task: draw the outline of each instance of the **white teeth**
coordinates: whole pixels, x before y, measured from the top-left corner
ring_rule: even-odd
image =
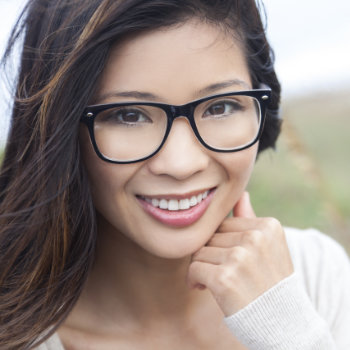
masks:
[[[159,208],[164,209],[168,209],[168,201],[164,199],[161,199],[159,202]]]
[[[185,210],[197,205],[198,204],[204,199],[208,196],[209,191],[206,191],[196,196],[192,196],[191,198],[180,199],[182,200],[170,199],[168,200],[164,199],[150,198],[144,197],[145,201],[151,204],[152,204],[152,206],[171,211]]]
[[[172,211],[179,210],[179,201],[177,200],[171,199],[173,200],[169,200],[168,203],[168,210]]]
[[[179,209],[184,210],[185,210],[190,208],[190,203],[189,199],[183,199],[179,201]]]
[[[159,200],[157,199],[152,199],[151,202],[154,207],[158,207],[159,205]],[[146,200],[147,202],[147,197]]]
[[[190,205],[191,207],[197,205],[198,204],[197,199],[197,197],[196,196],[192,196],[190,199]]]

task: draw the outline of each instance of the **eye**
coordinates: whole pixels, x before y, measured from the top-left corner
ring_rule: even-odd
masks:
[[[151,121],[152,120],[142,113],[136,110],[122,110],[117,114],[117,118],[119,122],[126,123],[134,124],[138,123],[151,122]]]
[[[111,123],[123,125],[128,126],[133,126],[139,124],[148,123],[152,123],[152,119],[144,112],[138,109],[132,108],[120,108],[116,109],[111,109],[101,113],[99,120],[101,122]]]
[[[243,106],[237,101],[233,100],[224,100],[220,101],[216,101],[205,110],[204,115],[206,117],[222,117],[229,116],[235,113],[243,110]]]

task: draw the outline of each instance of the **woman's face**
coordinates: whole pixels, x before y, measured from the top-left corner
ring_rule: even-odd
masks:
[[[91,185],[94,204],[99,216],[99,234],[128,242],[156,256],[167,258],[180,258],[191,254],[206,244],[242,194],[248,182],[256,157],[257,145],[236,153],[219,153],[208,150],[200,144],[186,118],[177,118],[162,149],[150,159],[135,164],[112,164],[99,159],[92,148],[85,125],[81,131],[81,146]],[[243,51],[238,44],[216,27],[192,21],[177,27],[145,33],[125,41],[112,50],[100,81],[94,103],[130,102],[140,100],[136,95],[149,96],[150,101],[180,105],[210,95],[252,88],[250,78]],[[164,206],[169,208],[179,205],[187,209],[192,197],[208,196],[190,209],[170,210],[157,208],[153,205],[162,200]]]

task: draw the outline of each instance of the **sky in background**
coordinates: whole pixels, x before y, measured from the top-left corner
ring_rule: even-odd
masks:
[[[267,29],[268,37],[275,51],[276,57],[276,69],[282,84],[284,98],[297,95],[311,94],[320,91],[330,91],[341,88],[350,88],[350,0],[264,0],[267,17]],[[0,0],[0,51],[3,52],[11,27],[24,3],[24,0]],[[8,127],[8,118],[9,112],[5,84],[0,80],[0,145],[5,140]]]

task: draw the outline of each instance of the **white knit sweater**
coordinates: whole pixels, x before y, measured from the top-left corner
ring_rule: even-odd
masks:
[[[304,231],[290,228],[285,228],[286,235],[295,270],[294,274],[288,277],[280,282],[237,313],[224,319],[225,323],[237,339],[250,350],[350,350],[350,262],[343,248],[332,239],[312,229]],[[64,350],[58,336],[54,334],[49,340],[40,346],[37,350]]]

